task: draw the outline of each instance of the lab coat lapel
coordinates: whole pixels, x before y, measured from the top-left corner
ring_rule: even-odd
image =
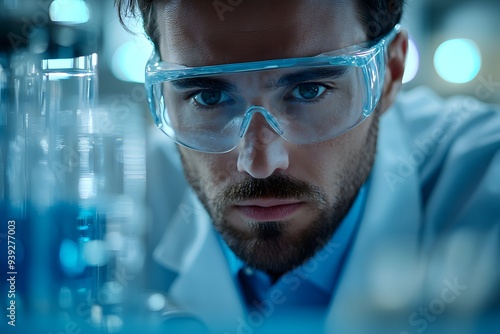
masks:
[[[326,323],[327,332],[350,333],[378,333],[374,326],[385,326],[381,322],[384,316],[389,316],[398,334],[408,323],[409,308],[414,305],[416,288],[421,282],[421,274],[418,262],[419,232],[421,219],[418,174],[416,166],[411,166],[407,160],[411,153],[408,144],[411,139],[402,133],[400,114],[396,112],[388,112],[381,118],[379,141],[377,154],[366,204],[361,223],[348,257],[328,314]],[[394,318],[401,319],[401,322],[393,322]]]
[[[217,328],[222,333],[226,331],[231,332],[235,331],[238,318],[242,319],[244,314],[242,298],[229,271],[227,263],[212,226],[210,218],[196,198],[190,199],[195,202],[190,230],[196,233],[195,240],[192,244],[196,249],[191,249],[189,257],[185,259],[184,266],[180,271],[178,277],[170,289],[170,296],[174,302],[184,309],[195,314],[210,328]]]

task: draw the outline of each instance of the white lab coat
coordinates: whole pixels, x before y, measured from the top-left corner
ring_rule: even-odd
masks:
[[[396,103],[381,119],[378,149],[363,217],[323,325],[326,332],[345,333],[423,333],[472,333],[472,326],[477,325],[476,316],[492,310],[492,316],[479,320],[481,325],[492,319],[499,329],[500,276],[500,111],[495,107],[481,103],[471,98],[460,97],[443,100],[424,87],[400,94]],[[216,333],[259,333],[273,318],[273,314],[261,314],[266,321],[263,325],[258,317],[250,318],[243,307],[241,294],[231,276],[207,214],[185,183],[177,153],[173,145],[159,130],[152,136],[149,165],[152,172],[149,192],[155,212],[162,215],[154,218],[165,227],[164,234],[154,253],[155,260],[179,274],[169,290],[169,297],[177,306],[196,315]],[[293,316],[280,327],[285,332],[298,328],[294,322],[298,317]],[[489,324],[480,332],[494,331]]]

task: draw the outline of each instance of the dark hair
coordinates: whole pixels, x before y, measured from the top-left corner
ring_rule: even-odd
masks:
[[[143,20],[143,26],[146,33],[157,46],[157,41],[158,35],[155,12],[154,7],[158,0],[114,0],[115,6],[117,7],[118,15],[119,20],[122,25],[127,31],[132,32],[128,28],[124,21],[125,19],[130,17],[138,19],[139,18]]]
[[[403,12],[404,4],[404,0],[357,0],[357,10],[360,21],[365,27],[366,36],[370,39],[375,39],[386,34],[400,22]]]
[[[400,22],[403,11],[404,4],[404,0],[356,0],[357,4],[357,13],[362,24],[365,25],[366,34],[369,39],[375,39],[384,35],[390,31],[394,26]],[[143,18],[144,30],[156,45],[158,34],[154,6],[160,0],[115,0],[115,4],[118,10],[119,19],[123,26],[128,30],[124,22],[125,17]]]

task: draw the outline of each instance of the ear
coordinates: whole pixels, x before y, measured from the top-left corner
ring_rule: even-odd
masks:
[[[393,103],[402,85],[402,79],[404,74],[406,57],[408,46],[408,34],[406,30],[401,30],[390,45],[388,51],[388,57],[383,90],[380,102],[380,107],[381,113],[385,112]]]

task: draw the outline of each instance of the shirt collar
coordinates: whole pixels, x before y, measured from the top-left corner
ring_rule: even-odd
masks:
[[[340,270],[343,260],[351,244],[363,210],[365,205],[366,197],[366,184],[361,187],[350,210],[341,223],[334,235],[329,241],[316,255],[301,266],[290,272],[295,275],[297,271],[303,270],[314,266],[314,271],[310,273],[308,280],[327,294],[331,294],[334,288],[338,274]],[[314,261],[315,265],[312,264]]]

